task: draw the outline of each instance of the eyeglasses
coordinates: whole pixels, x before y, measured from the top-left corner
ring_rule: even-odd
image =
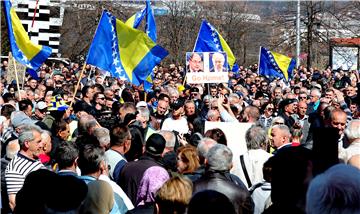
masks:
[[[284,125],[284,123],[282,122],[274,122],[274,125]]]

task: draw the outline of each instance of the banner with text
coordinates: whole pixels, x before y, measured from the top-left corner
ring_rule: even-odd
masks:
[[[218,83],[227,82],[229,78],[228,77],[228,67],[227,56],[225,52],[186,52],[186,74],[187,82],[191,84],[210,83]]]

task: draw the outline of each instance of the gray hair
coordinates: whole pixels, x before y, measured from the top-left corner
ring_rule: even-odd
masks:
[[[137,108],[137,110],[138,111],[140,116],[142,117],[147,121],[151,120],[150,119],[150,112],[148,108],[144,107],[141,107]]]
[[[18,152],[19,152],[20,148],[20,146],[17,140],[12,140],[14,141],[10,141],[6,147],[6,157],[10,159],[13,159]]]
[[[207,114],[207,119],[215,116],[218,114],[220,117],[220,112],[219,114],[217,110],[210,109]]]
[[[259,149],[264,145],[266,144],[267,138],[267,134],[265,130],[262,127],[258,126],[252,126],[246,131],[245,138],[247,147],[249,150],[254,149]]]
[[[25,125],[20,129],[22,130],[20,134],[19,135],[18,139],[20,147],[21,148],[23,148],[26,141],[31,141],[35,139],[33,132],[37,132],[41,134],[42,134],[43,130],[38,126],[34,125]]]
[[[175,132],[162,130],[158,133],[163,136],[166,141],[166,143],[165,147],[168,148],[174,148],[175,146],[176,141],[176,137],[174,133]]]
[[[281,123],[285,124],[285,121],[283,117],[279,116],[276,117],[272,119],[274,120],[271,121],[271,125],[272,127],[275,123],[276,122],[280,122],[281,120]]]
[[[283,134],[284,135],[288,137],[289,139],[291,136],[291,135],[289,127],[286,125],[275,125],[271,128],[273,129],[277,128],[280,129],[280,130]]]
[[[210,101],[212,98],[212,96],[210,95],[206,95],[205,97],[204,95],[203,101],[208,100]]]
[[[239,95],[235,93],[230,93],[232,94],[229,94],[228,98],[229,102],[231,102],[237,99],[240,99]]]
[[[103,127],[98,128],[94,129],[93,135],[97,138],[101,145],[106,146],[109,144],[110,144],[110,133],[108,129]]]
[[[230,169],[232,165],[232,160],[233,156],[232,151],[226,146],[221,144],[217,144],[210,148],[208,153],[207,155],[207,159],[209,167],[210,170],[221,171],[225,171],[230,170]]]
[[[174,94],[178,96],[179,96],[179,94],[178,90],[174,89],[176,88],[170,87],[168,88],[168,92],[170,96]]]
[[[200,140],[198,145],[197,148],[199,156],[200,157],[207,158],[207,155],[209,151],[209,149],[216,145],[217,143],[216,141],[210,138],[204,138]]]
[[[310,93],[311,95],[311,92],[314,92],[316,96],[320,98],[321,97],[321,93],[319,89],[317,88],[312,88]]]
[[[317,176],[312,180],[310,184],[307,192],[306,203],[306,213],[313,214],[342,213],[360,213],[360,208],[359,204],[360,198],[360,171],[353,166],[341,164],[337,164],[329,169],[323,173]]]
[[[80,118],[78,124],[78,128],[79,134],[82,134],[87,133],[92,134],[88,132],[91,130],[89,129],[93,128],[97,126],[97,122],[96,120],[93,116],[89,115],[85,115],[81,117]]]
[[[346,129],[345,130],[345,134],[349,140],[351,140],[360,139],[360,119],[355,119],[350,121]]]

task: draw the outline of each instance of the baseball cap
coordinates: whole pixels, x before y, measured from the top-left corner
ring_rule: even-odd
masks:
[[[40,110],[43,110],[47,108],[47,104],[45,102],[41,101],[36,104],[36,108]]]
[[[162,154],[166,144],[166,141],[162,135],[155,133],[151,135],[146,142],[146,152],[151,155],[154,156],[161,156],[161,154]]]
[[[147,107],[147,103],[144,101],[140,101],[136,104],[136,108],[141,107]]]
[[[173,110],[177,110],[182,107],[183,107],[184,103],[180,100],[179,99],[177,100],[171,104],[171,109]]]

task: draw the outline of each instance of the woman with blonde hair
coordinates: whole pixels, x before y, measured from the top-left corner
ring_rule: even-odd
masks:
[[[185,213],[187,206],[188,205],[192,195],[192,182],[188,178],[181,176],[175,176],[166,182],[158,191],[155,200],[156,205],[154,213],[159,214],[181,214]]]

